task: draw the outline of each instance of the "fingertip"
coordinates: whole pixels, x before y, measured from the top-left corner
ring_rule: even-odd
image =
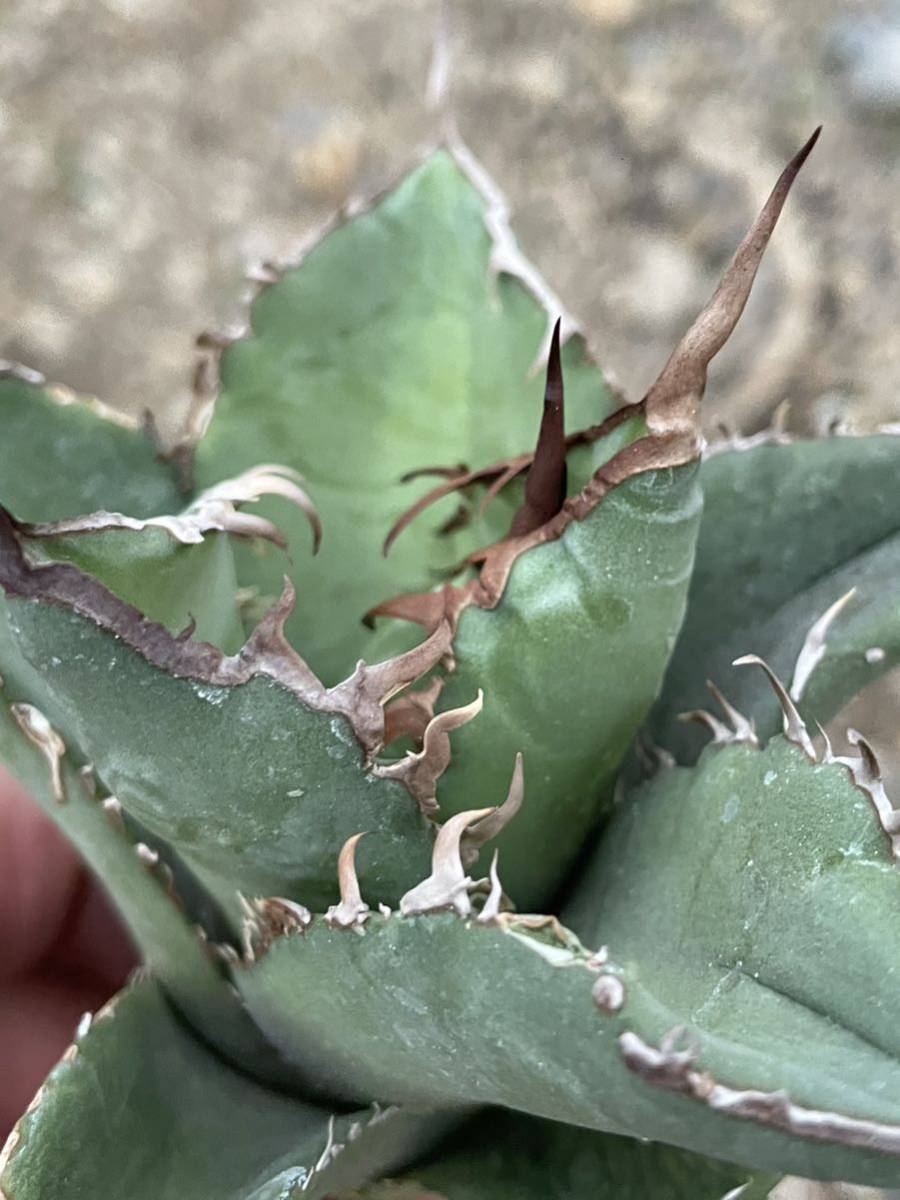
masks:
[[[32,969],[44,956],[57,939],[84,871],[76,853],[51,821],[7,773],[0,771],[0,946],[4,947],[0,961],[0,979],[13,977]]]

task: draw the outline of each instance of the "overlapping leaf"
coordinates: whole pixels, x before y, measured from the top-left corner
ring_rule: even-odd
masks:
[[[68,1200],[94,1200],[115,1195],[137,1200],[315,1200],[360,1181],[373,1169],[388,1170],[428,1145],[448,1125],[447,1118],[377,1108],[345,1114],[314,1107],[262,1087],[222,1063],[179,1023],[156,984],[138,981],[104,1008],[77,1037],[16,1127],[0,1159],[0,1193],[8,1200],[42,1200],[63,1190]]]
[[[222,385],[210,428],[197,449],[196,472],[201,487],[262,462],[283,462],[304,474],[322,518],[325,535],[315,570],[307,562],[308,531],[297,521],[285,524],[294,560],[292,570],[301,600],[287,633],[323,680],[333,683],[349,673],[367,646],[361,617],[376,604],[399,591],[426,588],[473,549],[497,537],[511,512],[501,500],[498,525],[479,520],[455,533],[439,533],[459,505],[450,498],[399,540],[389,560],[380,551],[385,535],[423,485],[400,483],[403,476],[433,463],[481,465],[532,446],[541,406],[540,352],[548,333],[548,311],[523,282],[511,235],[502,247],[492,238],[485,221],[496,201],[480,192],[449,152],[440,150],[371,207],[336,228],[257,297],[251,309],[252,334],[225,349],[220,366]],[[573,429],[600,421],[614,405],[602,376],[577,336],[563,350]],[[282,558],[243,554],[241,579],[271,597],[281,594]]]
[[[705,462],[700,473],[706,503],[685,622],[652,723],[653,736],[680,757],[695,755],[701,739],[677,723],[678,714],[707,704],[706,678],[722,685],[734,658],[750,651],[764,656],[788,682],[810,625],[853,586],[858,590],[853,602],[835,619],[830,636],[832,648],[805,696],[810,713],[825,723],[852,696],[898,660],[900,631],[896,598],[900,586],[894,537],[900,528],[897,481],[900,470],[900,437],[884,435],[865,438],[835,437],[812,442],[776,443],[719,453]],[[780,713],[763,679],[749,676],[728,687],[765,736],[778,728]]]
[[[727,1200],[764,1200],[776,1182],[774,1177],[749,1179],[745,1170],[665,1146],[645,1143],[509,1113],[487,1110],[454,1135],[423,1163],[412,1168],[401,1179],[387,1180],[339,1200],[458,1200],[506,1200],[513,1195],[519,1200]]]
[[[897,955],[897,867],[887,818],[864,758],[850,768],[837,761],[811,762],[799,747],[778,737],[764,751],[745,743],[710,749],[697,768],[667,770],[623,807],[567,916],[593,953],[549,919],[493,916],[484,923],[452,916],[370,916],[360,937],[317,921],[302,935],[276,941],[259,961],[235,971],[235,981],[261,1028],[308,1075],[348,1098],[377,1083],[391,1099],[454,1103],[468,1097],[612,1132],[652,1137],[706,1153],[722,1153],[749,1166],[804,1175],[892,1185],[900,1178],[900,1052],[892,1001]]]

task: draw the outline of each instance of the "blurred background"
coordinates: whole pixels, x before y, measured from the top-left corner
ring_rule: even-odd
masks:
[[[798,425],[850,414],[865,425],[898,417],[900,274],[900,6],[878,0],[495,0],[453,2],[451,99],[463,134],[513,199],[515,226],[525,247],[592,333],[596,351],[633,399],[638,397],[711,287],[782,164],[820,121],[826,131],[772,245],[748,315],[716,367],[710,392],[710,417],[755,427],[784,397],[792,400]],[[246,262],[285,253],[347,196],[385,185],[437,131],[424,97],[436,21],[436,0],[345,0],[339,7],[310,0],[96,0],[5,0],[0,7],[0,210],[3,214],[0,352],[126,409],[152,408],[176,422],[187,395],[193,334],[232,315]]]
[[[781,401],[790,400],[790,426],[809,433],[840,419],[863,431],[900,418],[900,204],[900,4],[873,0],[458,0],[452,6],[450,98],[463,135],[512,198],[514,226],[526,250],[587,327],[596,354],[630,399],[637,399],[707,295],[783,163],[820,121],[826,129],[770,249],[746,317],[711,373],[707,420],[749,430],[761,427]],[[289,253],[338,203],[387,184],[438,131],[424,96],[438,14],[436,0],[192,0],[5,0],[0,7],[0,353],[134,413],[150,407],[168,434],[175,435],[189,403],[193,339],[204,327],[224,325],[238,312],[246,264]],[[891,707],[868,698],[864,717],[877,745],[900,761],[897,728],[876,719]],[[900,701],[897,678],[883,685]],[[823,1198],[796,1186],[791,1196]]]

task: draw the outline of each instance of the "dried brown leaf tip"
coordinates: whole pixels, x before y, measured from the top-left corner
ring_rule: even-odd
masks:
[[[644,400],[648,430],[663,435],[686,434],[696,437],[700,403],[705,387],[707,366],[730,337],[745,307],[763,255],[795,179],[820,136],[821,125],[786,166],[762,209],[738,248],[715,293],[675,349]]]
[[[879,762],[873,748],[859,731],[851,728],[847,730],[847,739],[860,751],[857,756],[835,756],[823,730],[824,744],[823,762],[840,764],[847,769],[855,785],[867,796],[873,807],[879,823],[889,842],[892,856],[896,860],[900,860],[900,810],[896,809],[886,791]]]
[[[571,522],[585,520],[610,491],[643,472],[680,466],[696,460],[701,452],[700,407],[710,362],[727,341],[746,305],[761,259],[794,181],[820,134],[819,128],[786,167],[736,253],[713,296],[685,334],[640,404],[626,405],[597,426],[566,437],[564,431],[563,391],[558,324],[551,337],[543,417],[536,452],[513,457],[479,470],[455,473],[437,467],[430,472],[447,476],[444,481],[412,505],[389,532],[384,545],[385,554],[402,531],[429,506],[449,494],[481,483],[488,488],[485,505],[513,478],[527,470],[526,496],[507,538],[470,556],[464,565],[479,569],[478,577],[460,586],[447,586],[441,591],[398,597],[374,608],[368,617],[384,616],[416,622],[431,630],[444,619],[454,628],[462,612],[472,604],[484,609],[496,608],[516,559],[530,549],[561,537]],[[572,447],[601,439],[631,417],[643,417],[647,433],[630,443],[599,468],[581,492],[565,500],[565,454]]]

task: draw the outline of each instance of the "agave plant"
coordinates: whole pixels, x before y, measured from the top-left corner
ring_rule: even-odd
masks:
[[[452,138],[381,198],[345,213],[294,263],[259,270],[246,328],[201,340],[189,435],[163,455],[143,430],[21,368],[7,367],[0,385],[0,652],[2,757],[100,875],[142,949],[145,965],[119,996],[88,1018],[9,1138],[0,1167],[4,1199],[290,1200],[301,1197],[713,1200],[766,1196],[782,1173],[883,1185],[900,1183],[900,1037],[894,988],[900,953],[900,826],[869,743],[853,732],[853,754],[835,754],[822,730],[850,698],[900,660],[900,438],[887,435],[796,441],[777,429],[705,448],[699,424],[707,367],[739,319],[764,249],[815,135],[786,168],[715,292],[640,404],[625,404],[604,379],[575,323],[515,245],[502,196],[464,145]],[[707,677],[716,711],[702,709]]]

